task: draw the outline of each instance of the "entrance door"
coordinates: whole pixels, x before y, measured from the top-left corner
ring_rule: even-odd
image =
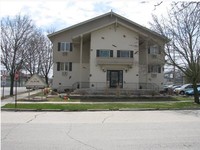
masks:
[[[109,74],[110,88],[115,88],[119,86],[121,89],[123,86],[123,71],[121,70],[109,70],[108,72]]]

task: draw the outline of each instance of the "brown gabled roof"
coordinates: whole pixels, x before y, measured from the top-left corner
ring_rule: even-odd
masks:
[[[169,39],[166,37],[162,35],[161,35],[158,33],[149,29],[134,22],[118,14],[111,11],[112,12],[109,12],[99,16],[93,18],[82,22],[71,26],[67,28],[63,29],[48,35],[49,38],[57,35],[63,32],[73,29],[78,27],[89,23],[98,19],[102,19],[101,18],[111,15],[109,16],[114,16],[120,19],[125,21],[126,22],[127,22],[135,27],[139,28],[142,31],[155,36],[162,39],[163,41],[168,42],[169,42]]]

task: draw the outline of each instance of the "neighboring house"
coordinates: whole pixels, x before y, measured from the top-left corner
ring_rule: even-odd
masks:
[[[163,85],[164,80],[163,67],[165,62],[163,50],[164,46],[168,39],[155,32],[150,30],[115,13],[110,12],[64,29],[48,35],[53,44],[53,83],[52,88],[61,91],[73,88],[88,88],[93,89],[114,88],[119,87],[123,89],[143,89],[156,87],[161,88]]]

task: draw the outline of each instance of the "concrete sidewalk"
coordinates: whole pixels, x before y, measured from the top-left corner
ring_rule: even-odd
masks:
[[[56,102],[52,101],[37,101],[39,102],[35,101],[20,101],[17,103],[26,104],[36,103],[45,104],[108,104],[113,103],[117,104],[115,103],[122,104],[126,104],[139,103],[137,104],[144,103],[169,103],[184,102],[189,102],[187,101],[155,101],[157,102],[149,101],[135,101],[125,102],[127,101],[123,102],[124,101],[116,102],[118,101],[114,102],[106,102],[108,101],[102,102],[91,102],[93,101],[89,102],[81,102],[65,101],[60,101]]]
[[[2,100],[1,101],[1,107],[9,103],[14,103],[15,101],[15,96],[11,96],[13,97],[6,98]],[[25,92],[27,93],[22,93],[17,95],[17,99],[21,99],[25,98],[29,96],[29,92]],[[35,91],[31,91],[30,94],[31,95],[39,93],[41,90],[33,90]]]

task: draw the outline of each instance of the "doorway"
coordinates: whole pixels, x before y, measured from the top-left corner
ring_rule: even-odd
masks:
[[[123,70],[108,70],[107,73],[107,81],[109,81],[110,88],[117,88],[119,86],[121,88],[123,88]]]

